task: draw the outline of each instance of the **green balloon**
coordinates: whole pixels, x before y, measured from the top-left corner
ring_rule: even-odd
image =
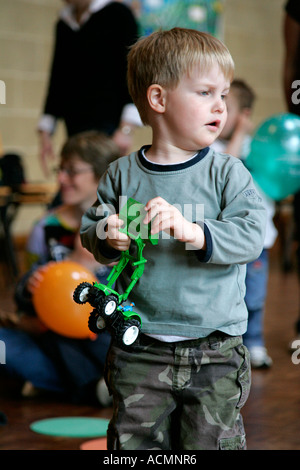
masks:
[[[263,122],[257,129],[254,134],[251,144],[250,152],[246,159],[245,163],[256,182],[269,197],[275,200],[282,200],[288,196],[296,193],[300,188],[300,117],[290,113],[280,113],[272,116]]]

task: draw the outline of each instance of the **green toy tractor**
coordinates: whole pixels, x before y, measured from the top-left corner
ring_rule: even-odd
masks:
[[[106,329],[109,331],[118,343],[124,346],[130,346],[136,341],[140,333],[142,322],[140,315],[133,311],[134,304],[122,305],[127,299],[132,289],[143,274],[147,260],[143,257],[143,252],[147,239],[155,246],[158,242],[158,235],[150,235],[150,224],[146,225],[142,223],[146,215],[144,205],[130,198],[120,212],[119,218],[123,220],[125,225],[120,230],[128,235],[136,244],[137,249],[135,255],[130,254],[128,250],[121,252],[121,256],[118,264],[113,267],[107,279],[107,284],[96,283],[92,284],[86,282],[80,283],[74,291],[73,298],[76,303],[81,304],[88,302],[94,308],[90,315],[88,325],[90,330],[97,334]],[[133,269],[130,282],[124,293],[120,294],[112,288],[116,281],[125,268],[129,262]]]

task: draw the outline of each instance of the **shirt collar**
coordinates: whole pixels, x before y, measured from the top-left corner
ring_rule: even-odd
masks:
[[[71,29],[75,30],[79,30],[82,26],[84,24],[88,21],[92,14],[100,10],[105,7],[109,3],[113,0],[93,0],[89,6],[88,10],[85,13],[81,19],[80,25],[77,22],[73,12],[74,9],[72,5],[67,5],[62,9],[60,13],[59,18],[67,24]]]
[[[150,146],[144,145],[138,152],[138,158],[141,164],[146,168],[151,171],[164,172],[166,173],[176,171],[183,170],[190,167],[194,165],[204,158],[209,151],[209,147],[206,147],[198,151],[194,156],[189,159],[182,162],[170,164],[160,164],[154,163],[145,157],[145,152]]]

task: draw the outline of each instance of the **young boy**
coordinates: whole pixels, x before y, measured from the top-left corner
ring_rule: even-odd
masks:
[[[272,366],[272,360],[265,346],[264,329],[263,325],[265,304],[267,292],[269,261],[269,256],[268,251],[273,245],[277,236],[277,231],[273,222],[273,218],[275,213],[275,203],[259,189],[260,194],[263,199],[267,214],[266,233],[263,249],[258,259],[251,262],[247,265],[245,302],[248,310],[248,324],[247,331],[243,336],[243,341],[250,353],[251,364],[252,368],[268,368]],[[249,152],[251,140],[251,135],[253,131],[252,115],[255,98],[255,94],[249,85],[244,80],[236,79],[231,83],[230,93],[227,98],[227,120],[219,138],[213,143],[212,148],[220,152],[226,152],[244,161]]]
[[[111,165],[100,183],[97,202],[87,211],[82,220],[81,235],[83,244],[99,261],[107,263],[117,259],[121,251],[129,247],[130,239],[118,230],[123,223],[117,218],[124,197],[131,197],[145,205],[147,213],[143,223],[151,223],[151,233],[160,233],[158,245],[147,243],[143,253],[147,261],[144,273],[130,294],[130,301],[135,303],[135,309],[142,317],[142,332],[139,343],[126,350],[112,343],[107,360],[107,382],[114,399],[114,413],[108,429],[108,449],[144,449],[245,449],[245,434],[240,410],[249,394],[250,378],[248,355],[241,338],[247,327],[247,310],[244,303],[245,263],[257,258],[263,245],[265,212],[248,171],[238,159],[214,152],[209,147],[221,132],[227,117],[225,99],[229,91],[234,65],[228,49],[218,40],[207,34],[192,30],[175,28],[169,31],[158,31],[136,43],[130,51],[128,61],[128,79],[130,92],[144,123],[152,126],[153,143]],[[126,288],[129,277],[126,271],[117,287],[118,293]]]
[[[254,127],[252,119],[253,108],[256,97],[252,89],[244,80],[234,79],[231,84],[230,91],[226,99],[227,109],[227,121],[218,139],[214,142],[213,147],[216,150],[223,153],[225,152],[237,157],[242,158],[246,156],[249,151],[249,146],[251,141],[251,137]]]

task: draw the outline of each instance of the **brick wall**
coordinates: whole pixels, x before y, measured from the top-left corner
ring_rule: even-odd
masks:
[[[0,79],[6,83],[6,104],[0,104],[0,131],[2,144],[5,151],[20,151],[24,156],[24,164],[28,181],[40,181],[44,179],[39,163],[36,130],[36,125],[44,98],[52,50],[54,26],[57,14],[62,5],[61,0],[0,0]],[[255,90],[257,95],[254,117],[256,124],[269,115],[284,110],[284,106],[281,82],[281,72],[283,47],[282,38],[283,0],[225,0],[224,15],[224,40],[233,55],[236,65],[236,76],[246,79]],[[22,208],[14,225],[14,232],[23,233],[29,230],[33,221],[43,208]],[[138,147],[143,143],[149,143],[151,138],[150,129],[142,129],[136,134],[134,148]],[[55,140],[56,148],[58,151],[65,137],[63,125],[60,125]]]

